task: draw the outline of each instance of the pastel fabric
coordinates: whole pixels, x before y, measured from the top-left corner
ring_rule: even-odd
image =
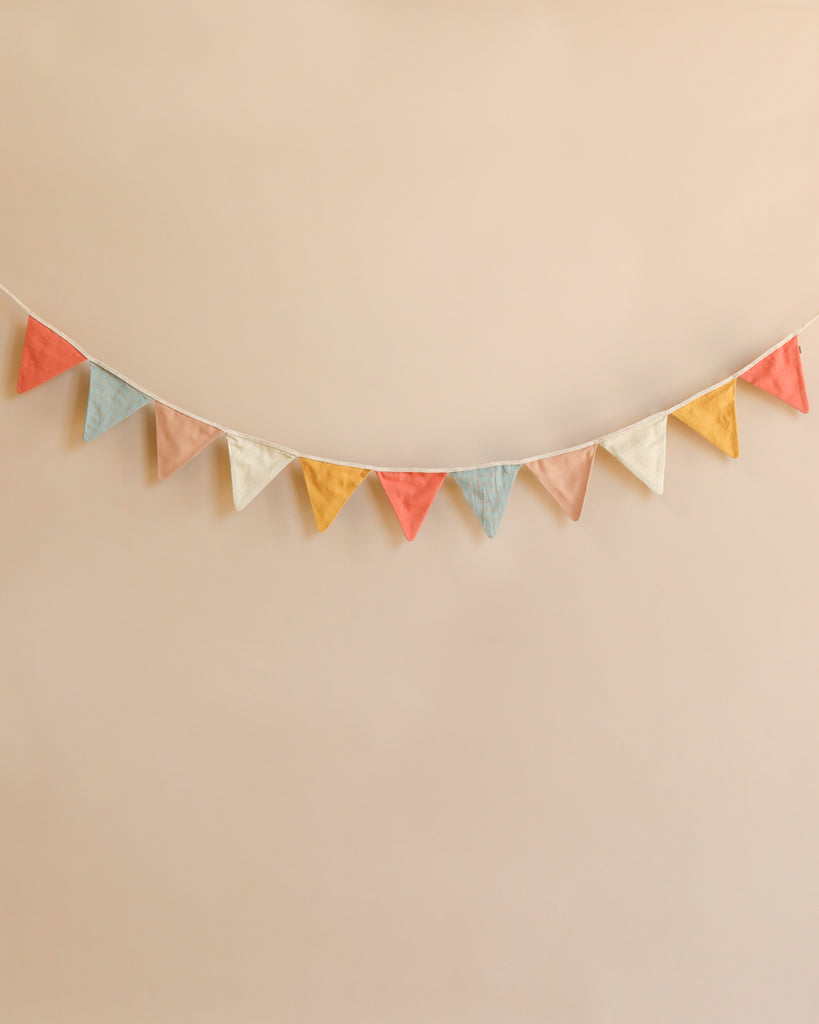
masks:
[[[689,403],[673,413],[675,417],[697,432],[725,453],[733,458],[739,457],[739,448],[735,400],[736,380],[731,380]]]
[[[93,440],[151,402],[151,398],[95,363],[90,364],[90,387],[83,436],[85,441]]]
[[[491,538],[496,535],[507,504],[510,493],[519,470],[519,465],[502,465],[477,469],[453,472],[451,476],[456,482],[482,525],[487,536]]]
[[[762,360],[741,376],[742,380],[768,392],[803,413],[809,413],[809,406],[798,339],[796,336]]]
[[[371,471],[365,469],[340,465],[304,458],[300,460],[317,527],[320,532],[324,532],[332,523],[345,503]]]
[[[610,435],[600,442],[600,446],[614,456],[634,475],[655,493],[663,494],[666,453],[667,413],[661,413],[633,426],[625,428]]]
[[[560,505],[573,521],[579,521],[587,490],[597,446],[593,444],[576,451],[564,453],[528,463],[527,467],[544,487]]]
[[[166,479],[185,465],[221,434],[221,430],[156,401],[155,408],[157,435],[157,465],[159,479]]]
[[[378,471],[377,475],[394,510],[405,536],[408,541],[414,540],[447,474],[445,473],[393,472]]]
[[[86,357],[65,339],[30,315],[27,324],[23,353],[17,381],[17,391],[22,394],[85,361]]]
[[[228,443],[234,504],[237,510],[242,510],[293,460],[294,456],[272,445],[228,433],[227,438]]]

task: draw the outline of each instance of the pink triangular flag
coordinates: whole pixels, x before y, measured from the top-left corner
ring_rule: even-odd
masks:
[[[85,356],[61,336],[31,316],[28,320],[21,363],[17,383],[17,390],[21,393],[25,392],[86,360]]]
[[[573,521],[579,520],[586,494],[597,445],[593,444],[584,448],[538,460],[526,464],[532,473],[561,506]]]
[[[425,517],[447,474],[443,473],[399,472],[378,471],[377,474],[393,508],[407,540],[412,541],[416,536]]]
[[[804,413],[810,411],[805,384],[798,340],[795,336],[741,375],[741,379],[766,391]]]
[[[186,464],[223,432],[219,429],[158,402],[155,402],[155,407],[157,434],[157,465],[159,479],[165,479]]]

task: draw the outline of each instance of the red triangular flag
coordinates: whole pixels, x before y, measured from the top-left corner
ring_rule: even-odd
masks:
[[[804,413],[808,413],[809,409],[798,340],[795,336],[741,375],[741,379],[766,391]]]
[[[430,507],[447,474],[443,473],[399,472],[378,471],[377,474],[393,508],[407,540],[411,541],[415,538]]]
[[[597,446],[594,444],[581,449],[527,463],[528,468],[574,521],[579,520],[585,498]]]
[[[186,464],[222,433],[220,429],[175,410],[156,401],[155,407],[157,434],[157,466],[159,479],[165,479]]]
[[[87,360],[85,356],[61,336],[30,315],[27,324],[24,347],[17,383],[18,392],[23,393],[73,367]]]

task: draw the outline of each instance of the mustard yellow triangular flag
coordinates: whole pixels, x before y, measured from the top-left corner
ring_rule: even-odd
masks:
[[[300,458],[305,479],[318,530],[322,532],[329,527],[342,507],[358,486],[369,474],[369,470]]]
[[[732,380],[710,391],[674,412],[674,416],[699,433],[714,445],[733,458],[739,457],[739,449],[735,399],[736,381]]]

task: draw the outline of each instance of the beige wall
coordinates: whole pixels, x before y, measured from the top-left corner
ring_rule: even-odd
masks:
[[[816,643],[819,422],[743,386],[739,396],[741,458],[736,464],[676,423],[670,426],[666,496],[653,497],[605,454],[598,459],[582,524],[565,521],[534,482],[521,476],[496,541],[486,541],[453,484],[447,483],[415,545],[406,544],[378,485],[368,480],[326,535],[315,534],[302,480],[294,467],[241,515],[232,511],[223,441],[168,482],[156,484],[150,411],[84,446],[85,367],[21,397],[13,393],[24,318],[0,301],[2,506],[0,618],[3,644],[0,726],[0,1019],[5,1024],[385,1024],[570,1024],[815,1023],[819,1016],[819,706]],[[734,370],[819,310],[819,8],[813,4],[653,5],[326,0],[266,3],[5,0],[0,38],[0,279],[100,358],[176,403],[231,426],[326,456],[396,464],[446,464],[518,456],[579,442],[669,405]],[[803,340],[808,386],[819,405],[819,327]]]

